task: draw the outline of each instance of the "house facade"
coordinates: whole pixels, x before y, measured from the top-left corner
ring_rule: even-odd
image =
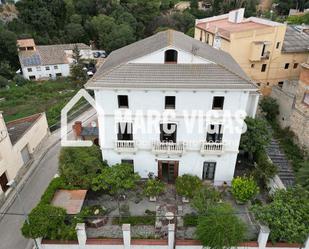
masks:
[[[244,18],[244,9],[237,9],[226,14],[198,20],[196,20],[195,31],[195,38],[216,48],[228,52],[233,57],[246,73],[251,78],[260,85],[263,93],[270,94],[272,85],[282,85],[284,80],[294,80],[299,78],[300,66],[303,62],[306,62],[309,54],[309,35],[303,32],[303,26],[288,26],[284,24],[254,17]]]
[[[160,33],[115,51],[111,54],[85,87],[94,90],[98,110],[99,139],[103,157],[111,165],[123,162],[133,164],[135,171],[145,178],[150,175],[154,175],[167,182],[173,183],[178,176],[185,174],[192,174],[219,185],[225,182],[229,184],[233,178],[243,121],[246,116],[254,117],[259,97],[258,88],[252,83],[230,55],[222,51],[217,50],[206,44],[176,31],[169,30]]]
[[[17,182],[21,174],[26,170],[27,166],[31,161],[32,154],[38,149],[42,141],[49,135],[49,131],[45,113],[40,113],[24,118],[5,123],[1,111],[0,113],[0,203],[8,188],[7,183],[14,178]]]
[[[26,79],[32,80],[36,80],[53,79],[59,77],[65,77],[70,75],[70,66],[73,62],[72,56],[74,47],[77,46],[80,52],[81,58],[86,59],[93,59],[91,47],[81,43],[73,44],[45,45],[43,46],[36,45],[33,39],[23,39],[21,40],[17,40],[18,52],[19,59],[23,76]]]

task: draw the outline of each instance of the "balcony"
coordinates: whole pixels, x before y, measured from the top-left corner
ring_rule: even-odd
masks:
[[[201,147],[201,154],[205,155],[206,154],[220,154],[224,152],[224,144],[221,142],[211,142],[203,141]]]
[[[115,150],[120,153],[133,153],[137,151],[137,149],[136,142],[133,140],[117,140],[115,143]]]
[[[185,144],[182,142],[175,142],[177,143],[169,142],[154,142],[152,146],[152,149],[153,153],[158,154],[169,154],[167,155],[173,154],[180,155],[184,153],[185,149]]]

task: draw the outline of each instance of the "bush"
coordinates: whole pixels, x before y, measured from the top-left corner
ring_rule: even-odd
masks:
[[[7,86],[8,84],[8,80],[2,76],[0,74],[0,88],[3,88]]]
[[[61,176],[66,184],[72,186],[78,187],[86,189],[90,189],[92,185],[92,181],[107,165],[102,159],[101,151],[96,145],[91,147],[68,147],[62,148],[59,159],[59,171]]]
[[[258,194],[259,190],[259,189],[256,183],[252,177],[237,177],[232,180],[232,187],[231,191],[235,199],[240,202],[244,203],[253,198]]]
[[[261,182],[265,186],[268,184],[269,180],[275,176],[277,172],[277,168],[269,159],[265,151],[263,150],[256,154],[256,163],[257,161],[256,167],[253,173],[254,176],[256,180]]]
[[[201,188],[202,186],[202,182],[200,178],[199,177],[187,174],[182,175],[184,176],[179,176],[176,180],[175,187],[176,185],[176,190],[178,194],[187,198],[193,198],[195,192]]]
[[[210,187],[204,186],[196,192],[192,201],[192,207],[196,209],[197,210],[199,214],[203,215],[207,213],[209,208],[213,207],[215,205],[219,202],[221,198],[220,194],[217,190],[212,187]]]
[[[308,192],[309,190],[309,160],[308,160],[304,162],[299,166],[301,166],[299,170],[296,175],[297,179],[297,180],[301,186],[303,186]]]
[[[239,243],[243,241],[245,234],[245,226],[239,218],[233,214],[233,210],[230,206],[225,204],[223,204],[210,208],[208,214],[204,216],[199,217],[196,232],[197,239],[201,241],[203,246],[206,247],[218,249],[229,248],[236,247]]]
[[[158,196],[164,191],[164,187],[165,187],[164,183],[158,180],[153,179],[149,179],[146,183],[144,189],[144,194],[149,197],[154,197]]]
[[[274,98],[268,97],[263,97],[259,104],[260,107],[265,114],[266,119],[270,121],[275,121],[277,116],[279,113],[279,106],[277,102]]]
[[[184,227],[196,227],[198,223],[198,217],[197,215],[187,214],[186,214],[183,219],[184,223]]]
[[[271,231],[270,235],[270,239],[273,243],[277,242],[300,243],[304,243],[309,233],[309,192],[299,186],[285,190],[277,190],[273,196],[273,200],[270,204],[266,205],[254,205],[251,210],[254,214],[256,219],[262,223],[268,225]]]
[[[13,81],[14,81],[16,85],[21,86],[22,86],[30,82],[32,82],[26,79],[21,75],[20,74],[16,74],[13,79]]]
[[[113,219],[112,223],[115,225],[130,224],[133,226],[138,225],[155,225],[155,216],[149,216],[151,215],[147,216],[137,216],[123,217],[119,218],[119,217]]]

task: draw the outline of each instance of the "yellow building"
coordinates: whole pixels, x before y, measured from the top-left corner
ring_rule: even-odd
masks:
[[[272,85],[282,85],[284,80],[298,79],[300,71],[300,65],[307,60],[309,53],[309,35],[303,32],[297,27],[288,26],[284,24],[254,17],[244,18],[244,9],[238,9],[223,15],[197,20],[195,27],[195,39],[205,42],[214,47],[230,53],[246,73],[251,78],[262,88],[265,94],[269,93]]]

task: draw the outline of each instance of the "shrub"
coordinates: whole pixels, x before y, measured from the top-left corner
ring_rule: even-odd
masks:
[[[279,106],[277,102],[274,98],[268,97],[263,97],[260,102],[259,105],[262,110],[265,114],[266,119],[270,121],[275,121],[277,116],[279,113]]]
[[[184,223],[184,227],[196,227],[198,223],[198,216],[196,215],[190,214],[186,214],[183,219]]]
[[[195,192],[201,188],[202,186],[202,181],[196,176],[191,175],[187,174],[182,175],[184,176],[179,176],[176,180],[176,190],[178,194],[187,198],[193,198]]]
[[[274,194],[272,202],[267,205],[254,205],[251,210],[254,214],[256,219],[262,223],[268,225],[271,231],[270,236],[270,240],[273,242],[304,243],[309,233],[309,192],[299,186],[297,186],[286,190],[277,190]]]
[[[197,239],[201,241],[203,246],[215,249],[231,248],[236,246],[243,241],[245,234],[245,226],[239,218],[233,214],[233,210],[230,205],[222,204],[217,206],[210,208],[208,214],[204,216],[199,217],[196,232]]]
[[[262,183],[266,186],[269,181],[269,179],[273,178],[276,174],[277,172],[277,168],[269,159],[265,151],[263,150],[256,154],[256,163],[257,161],[256,167],[253,173],[254,176],[256,180],[261,182]]]
[[[193,198],[191,206],[196,209],[198,212],[198,213],[203,215],[203,214],[207,213],[208,209],[212,207],[217,204],[220,200],[221,199],[220,194],[217,190],[212,187],[204,186],[196,192]]]
[[[257,195],[259,191],[259,189],[256,183],[252,177],[237,177],[232,180],[232,188],[231,190],[233,195],[237,201],[245,203],[247,201],[251,199]]]
[[[106,162],[102,161],[102,157],[100,149],[96,145],[91,147],[68,147],[62,148],[59,159],[59,170],[60,174],[64,181],[67,185],[74,186],[82,188],[87,189],[91,188],[93,178],[97,176],[106,166]]]
[[[146,182],[144,190],[144,194],[149,197],[154,197],[160,195],[164,190],[164,183],[158,180],[152,179],[150,179]]]
[[[21,75],[20,74],[16,74],[13,79],[13,81],[14,81],[16,85],[21,86],[25,85],[26,84],[32,82],[26,79]]]
[[[119,217],[113,219],[112,223],[115,225],[127,224],[131,224],[132,226],[137,225],[154,225],[155,223],[155,216],[152,216],[149,215],[145,216],[137,216],[123,217],[119,218]]]
[[[303,186],[308,192],[309,190],[309,160],[308,160],[304,162],[299,166],[301,166],[299,170],[296,175],[297,179],[297,180],[301,186]]]
[[[0,88],[6,87],[8,84],[8,80],[2,76],[0,74]]]

